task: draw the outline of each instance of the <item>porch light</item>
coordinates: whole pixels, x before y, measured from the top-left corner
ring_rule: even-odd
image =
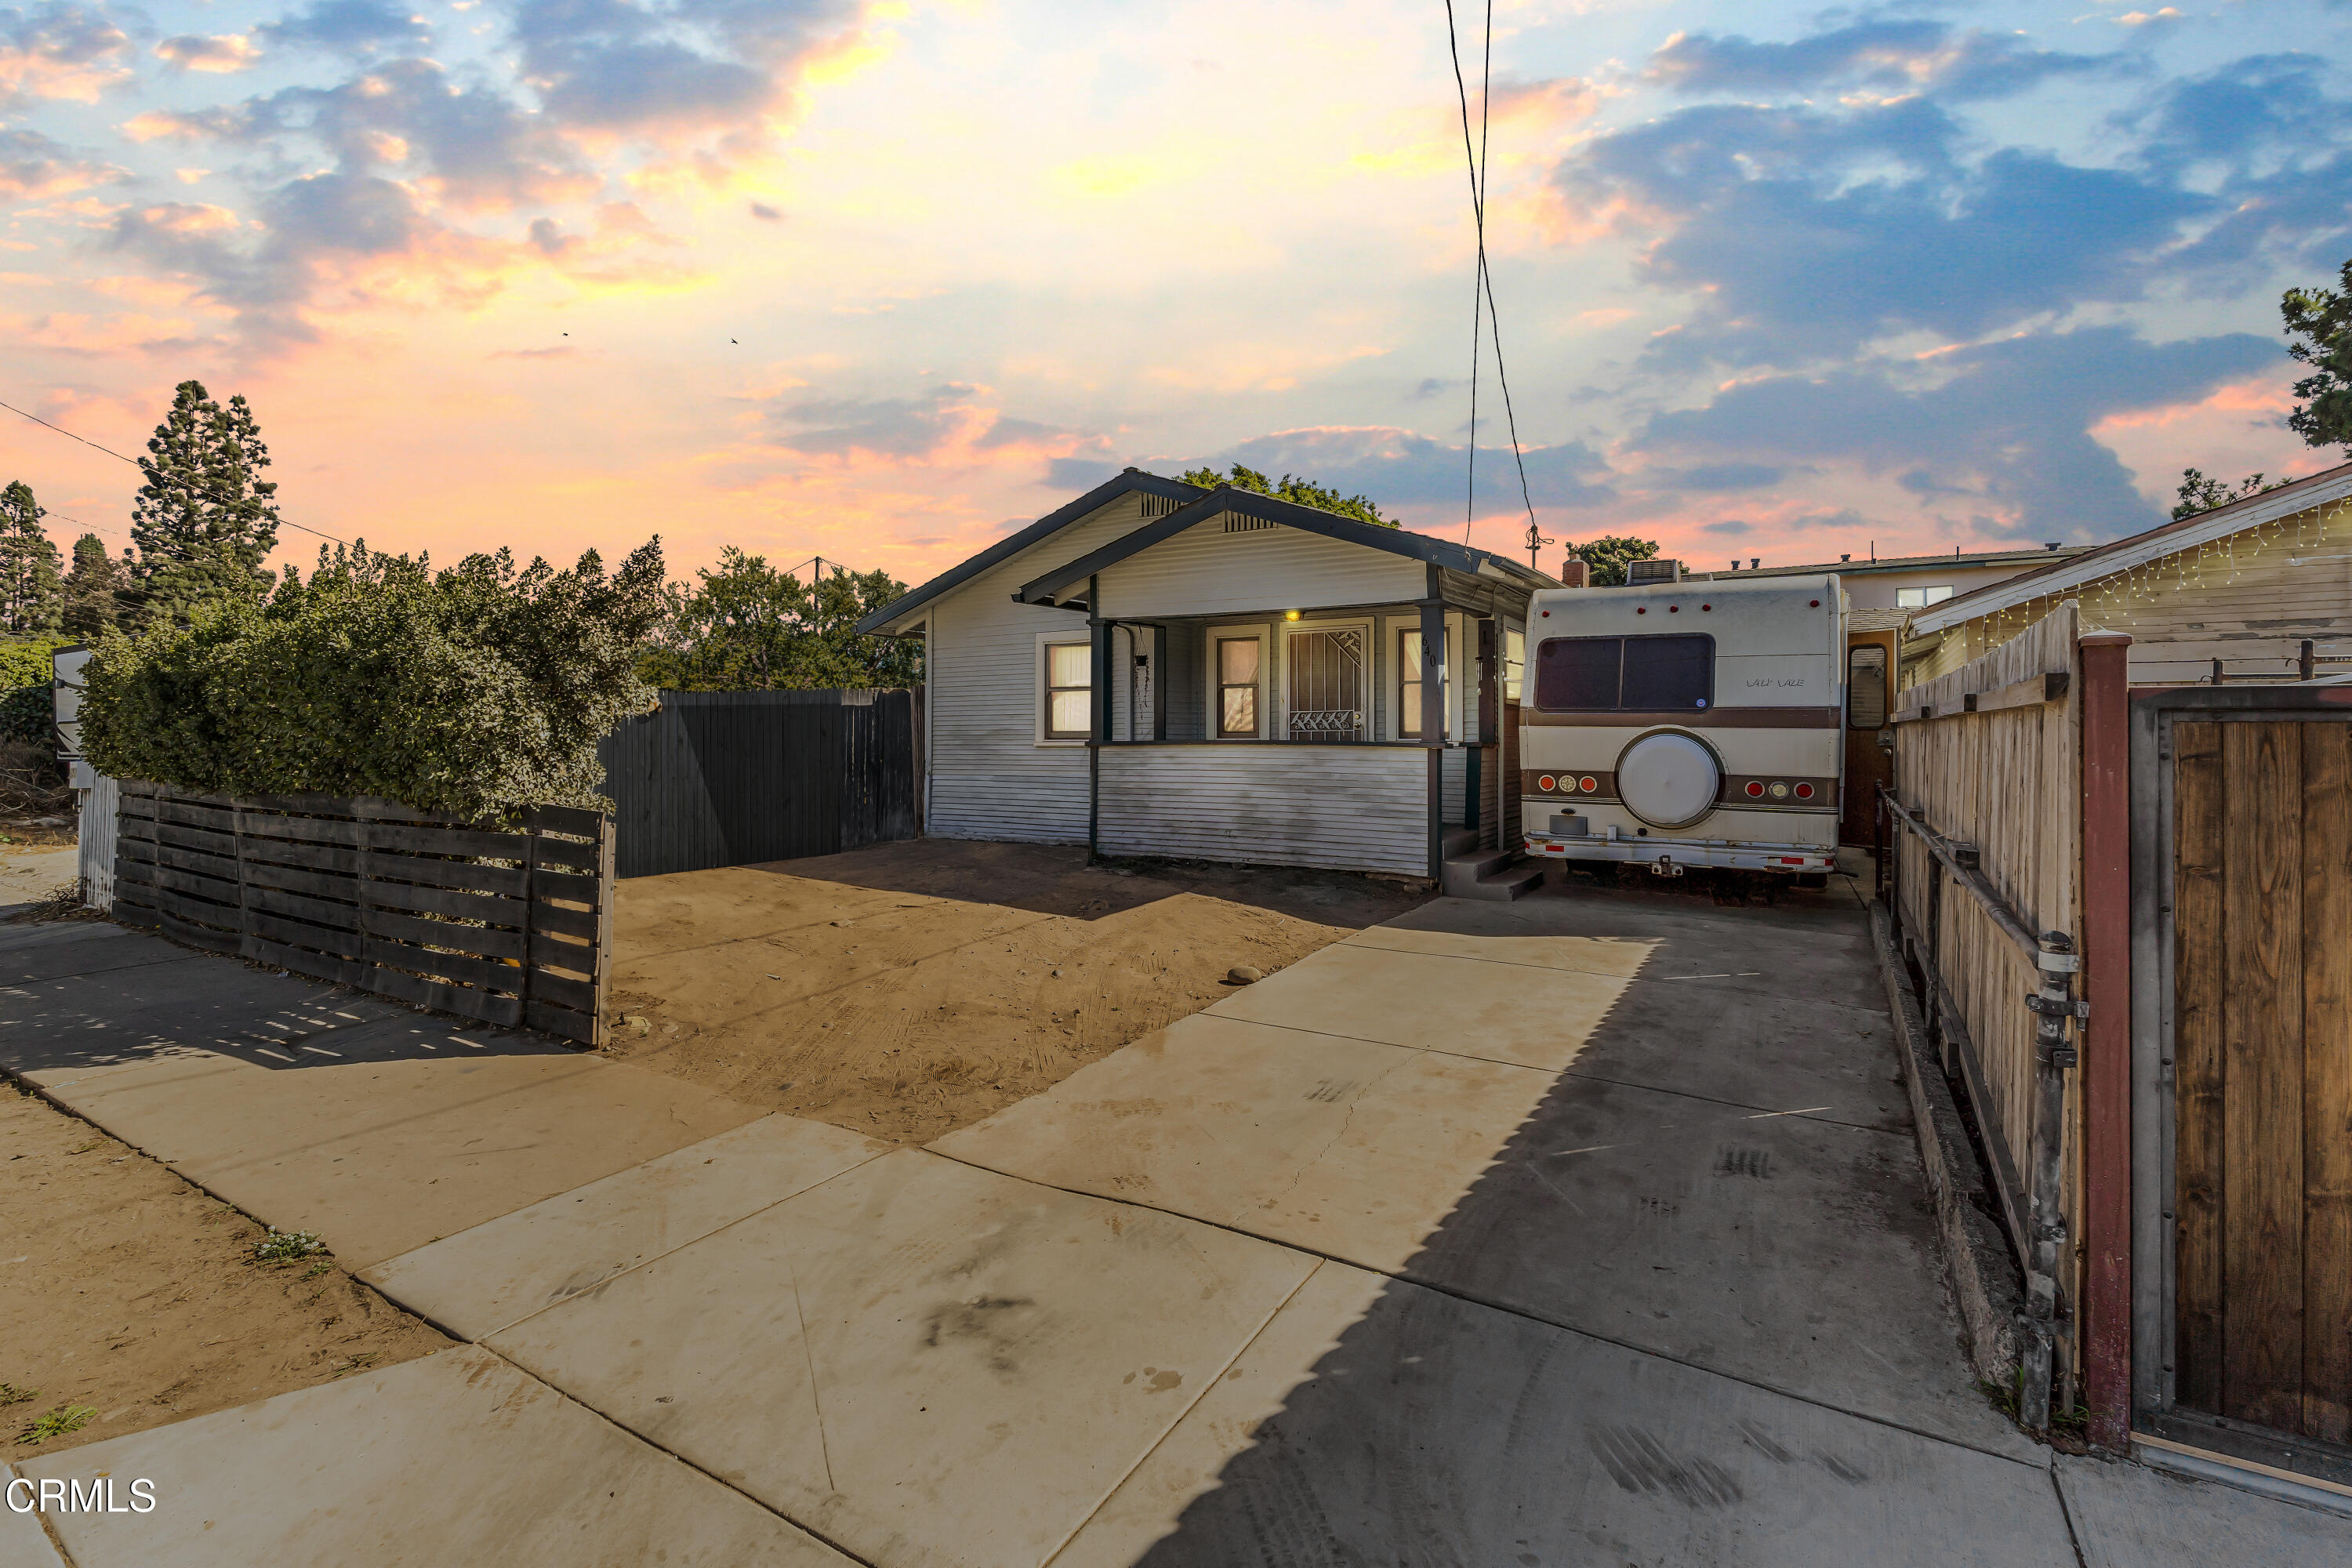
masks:
[[[1285,620],[1294,622],[1299,620],[1301,612],[1294,609],[1285,612]]]

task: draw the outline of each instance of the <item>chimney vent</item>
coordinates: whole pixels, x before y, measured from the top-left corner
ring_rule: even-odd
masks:
[[[1589,567],[1585,560],[1573,556],[1568,556],[1563,563],[1559,575],[1563,586],[1570,588],[1583,588],[1588,586]]]

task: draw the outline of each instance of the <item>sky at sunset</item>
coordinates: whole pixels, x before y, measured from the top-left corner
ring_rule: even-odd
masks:
[[[612,558],[657,531],[681,575],[733,543],[788,564],[815,554],[919,581],[1131,463],[1162,472],[1237,460],[1363,492],[1413,528],[1463,536],[1475,237],[1443,0],[934,4],[877,0],[219,0],[211,4],[0,4],[0,397],[118,451],[137,452],[184,378],[253,402],[289,522],[447,562],[478,548]],[[2112,538],[2160,521],[2182,469],[2309,473],[2334,459],[2291,437],[2279,291],[2329,281],[2352,248],[2352,4],[2315,0],[1790,6],[1536,0],[1495,10],[1488,244],[1528,483],[1549,536],[1638,532],[1700,567]],[[2,413],[0,476],[34,485],[62,545],[87,528],[125,543],[134,469]],[[1527,526],[1486,352],[1474,542],[1516,552]],[[1465,63],[1477,116],[1479,13],[1463,6]],[[306,563],[317,541],[289,528],[278,555]]]

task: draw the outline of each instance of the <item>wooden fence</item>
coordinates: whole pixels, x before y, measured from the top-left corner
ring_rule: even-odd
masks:
[[[1892,901],[1905,949],[1922,978],[1924,1009],[1948,1074],[1963,1090],[1986,1151],[2003,1222],[2027,1278],[2026,1415],[2046,1417],[2054,1366],[2057,1396],[2065,1403],[2079,1360],[2073,1335],[2080,1280],[2069,1237],[2081,1236],[2074,1048],[2067,1033],[2082,931],[2080,703],[2077,606],[2070,601],[2011,641],[1958,669],[1900,693],[1895,702],[1896,794],[1886,797]]]
[[[614,837],[610,818],[575,808],[533,807],[511,830],[487,830],[453,816],[420,812],[383,800],[309,795],[231,798],[123,780],[120,784],[114,917],[193,944],[489,1024],[541,1029],[583,1044],[602,1045],[611,948]]]
[[[921,694],[919,690],[665,692],[657,710],[626,721],[599,746],[617,838],[616,875],[627,878],[831,854],[919,833]]]

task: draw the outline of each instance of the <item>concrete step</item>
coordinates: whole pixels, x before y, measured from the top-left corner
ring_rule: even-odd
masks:
[[[1498,901],[1516,900],[1542,881],[1541,868],[1528,864],[1519,851],[1490,848],[1449,855],[1441,865],[1441,889],[1445,895]]]
[[[1443,855],[1448,858],[1475,850],[1478,846],[1479,834],[1475,828],[1448,828],[1444,833],[1441,843]]]

